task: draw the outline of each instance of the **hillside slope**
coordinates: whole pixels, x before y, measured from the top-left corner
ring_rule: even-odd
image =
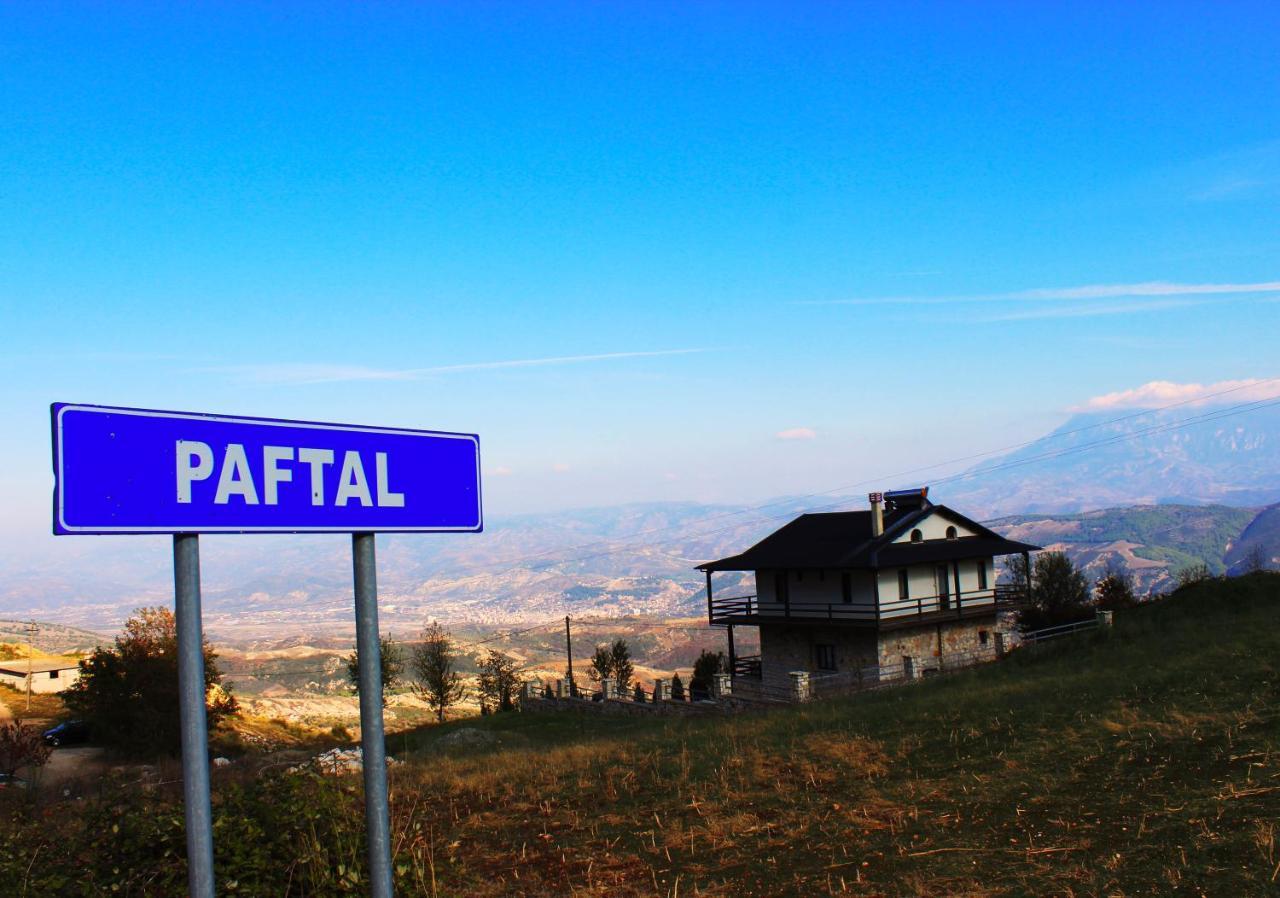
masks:
[[[1257,518],[1257,510],[1224,506],[1147,505],[1071,514],[1017,515],[999,519],[990,526],[1007,537],[1064,552],[1094,581],[1104,574],[1109,565],[1117,564],[1131,572],[1140,595],[1172,589],[1178,570],[1202,563],[1215,575],[1226,572],[1229,557],[1244,532]]]
[[[1275,894],[1280,788],[1280,574],[1206,583],[1117,616],[1114,629],[1017,652],[1007,661],[910,686],[761,715],[689,720],[510,713],[422,730],[390,744],[410,762],[391,769],[396,880],[401,893],[479,896],[851,895],[978,896],[1068,895],[1251,896]],[[292,775],[247,778],[232,768],[214,772],[218,870],[244,894],[303,895],[362,891],[364,853],[357,781]],[[0,844],[0,877],[28,882],[33,894],[181,894],[185,881],[178,793],[116,791],[77,804],[77,813],[16,817]],[[449,739],[462,726],[481,731],[481,739]]]

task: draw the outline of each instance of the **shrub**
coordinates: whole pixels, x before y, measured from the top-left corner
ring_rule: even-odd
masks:
[[[178,657],[174,614],[166,608],[140,608],[125,624],[124,632],[111,648],[99,648],[80,663],[80,678],[62,694],[68,710],[90,724],[96,740],[118,751],[135,755],[177,754],[181,745],[178,708]],[[223,718],[239,709],[235,699],[223,684],[216,654],[205,640],[204,665],[208,722],[211,732]]]
[[[671,687],[671,695],[673,700],[680,701],[686,700],[685,686],[679,674],[677,672],[673,677]]]
[[[1138,603],[1134,595],[1133,580],[1127,570],[1121,567],[1109,568],[1107,572],[1095,585],[1096,606],[1104,610],[1115,610],[1133,607]]]
[[[34,727],[14,721],[0,725],[0,773],[12,776],[21,768],[43,766],[47,761],[51,753],[51,748],[45,744],[41,731]]]
[[[695,662],[690,682],[690,691],[694,700],[711,698],[714,675],[727,671],[727,659],[723,652],[712,652],[708,650],[703,650]]]
[[[1076,621],[1089,617],[1089,587],[1084,576],[1063,552],[1042,552],[1036,557],[1032,570],[1032,586],[1029,606],[1019,615],[1019,623],[1024,632]]]

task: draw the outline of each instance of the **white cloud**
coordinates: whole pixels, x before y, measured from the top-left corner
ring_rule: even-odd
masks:
[[[795,428],[784,429],[776,434],[776,438],[783,440],[813,440],[818,436],[814,429],[806,427],[793,427]]]
[[[571,466],[566,463],[556,463],[552,465],[552,471],[559,473],[564,473],[571,470]]]
[[[1280,378],[1252,379],[1230,380],[1207,384],[1152,381],[1135,388],[1093,397],[1073,411],[1097,411],[1154,408],[1177,403],[1195,404],[1248,402],[1280,397]]]
[[[405,369],[380,369],[363,366],[316,363],[268,363],[227,366],[200,370],[231,375],[249,381],[271,384],[304,385],[362,381],[413,381],[435,376],[474,371],[546,366],[703,353],[711,350],[703,348],[616,352],[585,355],[490,361]]]
[[[1280,294],[1280,281],[1237,283],[1185,283],[1165,281],[1146,281],[1120,284],[1094,284],[1070,287],[1038,288],[1000,293],[947,296],[898,296],[799,302],[804,305],[916,305],[962,303],[1036,302],[1153,297],[1171,297],[1235,295]]]
[[[1202,303],[1191,300],[1170,299],[1119,303],[1091,303],[1067,305],[1058,305],[998,313],[967,319],[983,322],[1006,322],[1045,319],[1076,318],[1152,312],[1201,305]]]
[[[490,472],[490,476],[504,477],[512,475],[513,472],[511,468],[506,466],[500,466],[493,468]]]

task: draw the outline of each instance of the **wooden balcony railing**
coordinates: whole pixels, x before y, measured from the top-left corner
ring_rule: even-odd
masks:
[[[881,623],[900,623],[910,619],[927,617],[934,619],[951,615],[959,618],[993,609],[1001,610],[1026,603],[1026,587],[1002,584],[991,588],[946,594],[887,600],[877,603],[861,601],[829,603],[795,602],[761,604],[755,595],[713,598],[710,605],[709,622],[713,625],[738,624],[753,624],[770,620],[829,621],[839,623],[873,625]]]

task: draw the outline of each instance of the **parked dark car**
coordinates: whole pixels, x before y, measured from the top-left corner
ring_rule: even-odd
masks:
[[[90,731],[87,723],[79,720],[72,720],[60,724],[44,732],[43,737],[46,744],[53,747],[58,747],[64,745],[80,744],[88,742],[90,737]]]

